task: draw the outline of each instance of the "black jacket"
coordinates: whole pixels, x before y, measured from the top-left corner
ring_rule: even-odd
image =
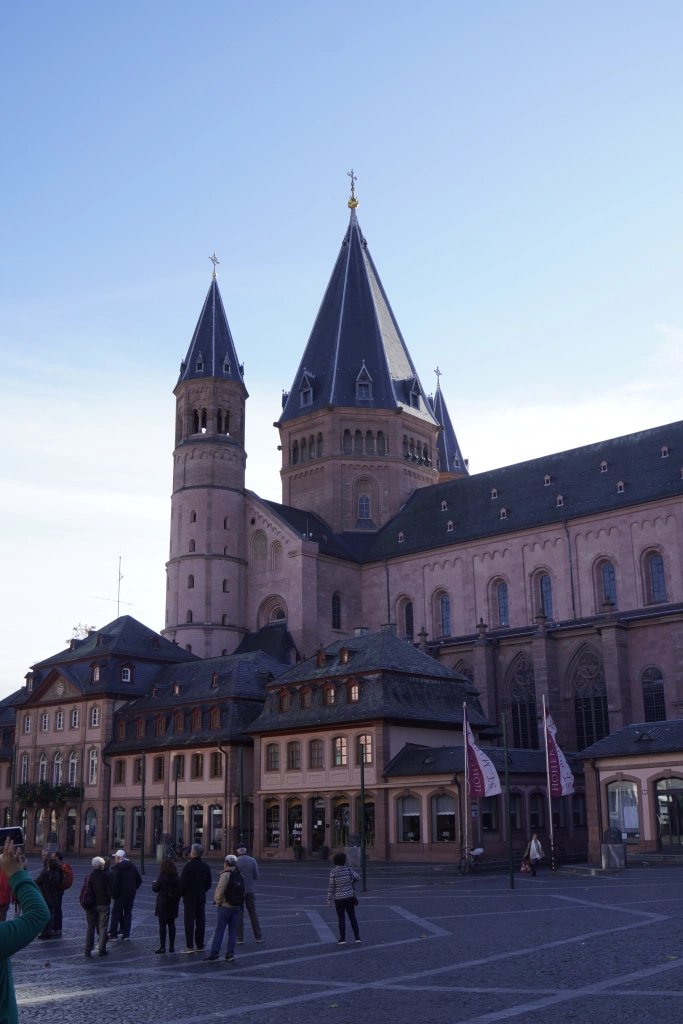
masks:
[[[36,879],[36,883],[42,894],[46,904],[52,910],[58,906],[61,889],[62,875],[61,869],[51,869],[47,863]]]
[[[142,883],[142,879],[138,870],[133,863],[126,859],[124,859],[112,869],[112,883],[111,894],[114,899],[120,898],[125,899],[134,898],[136,892]]]
[[[206,904],[206,895],[212,884],[211,868],[199,857],[193,857],[184,865],[180,880],[180,891],[185,903]]]
[[[112,892],[112,874],[110,870],[99,868],[93,870],[90,874],[90,887],[95,898],[95,904],[96,908],[106,907],[110,905]]]
[[[157,893],[155,908],[155,916],[167,920],[172,920],[177,918],[179,912],[180,892],[180,881],[177,875],[160,874],[156,881],[152,885],[152,891]]]

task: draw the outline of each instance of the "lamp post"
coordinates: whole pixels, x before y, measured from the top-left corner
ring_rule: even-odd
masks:
[[[145,875],[145,797],[146,775],[146,757],[144,749],[142,755],[141,773],[142,793],[141,822],[141,874]]]
[[[179,760],[179,755],[176,753],[174,760],[174,798],[173,821],[173,842],[176,846],[178,842],[178,782]]]
[[[366,854],[365,831],[365,745],[362,741],[359,745],[360,765],[360,785],[361,791],[360,796],[361,810],[360,832],[361,854],[361,869],[362,891],[367,891],[366,880]]]
[[[513,845],[512,840],[512,822],[510,793],[509,770],[508,744],[507,731],[507,713],[503,711],[502,715],[504,750],[504,762],[506,794],[506,814],[508,841],[509,868],[510,888],[515,889],[514,872]]]
[[[239,839],[240,843],[244,841],[243,832],[243,748],[241,745],[239,748]]]

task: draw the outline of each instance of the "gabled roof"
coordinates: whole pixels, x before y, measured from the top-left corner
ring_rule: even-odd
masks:
[[[434,424],[434,417],[369,252],[353,208],[349,225],[310,336],[280,418],[281,423],[328,406],[394,409],[404,405],[414,415]],[[371,380],[371,398],[356,397],[358,380]],[[410,396],[411,389],[421,394],[419,408],[411,408]],[[302,390],[312,386],[311,402],[302,405]]]
[[[657,753],[683,752],[683,720],[671,720],[651,723],[635,723],[625,727],[597,742],[580,752],[580,757],[585,760],[592,758],[596,759],[623,756],[642,755],[646,756]]]
[[[111,656],[144,659],[161,663],[179,663],[199,660],[196,656],[173,643],[129,615],[124,615],[97,630],[93,630],[87,638],[75,641],[73,649],[67,649],[37,663],[32,666],[33,670],[42,669],[67,663],[90,661]]]
[[[429,399],[436,421],[445,428],[438,434],[437,443],[437,449],[439,461],[438,468],[441,473],[457,473],[465,475],[469,472],[462,455],[443,394],[442,387],[438,383],[434,397],[430,396]]]
[[[243,366],[239,363],[216,278],[213,277],[186,356],[181,365],[178,383],[187,380],[213,378],[231,381],[243,384]]]
[[[292,662],[292,651],[294,658],[298,658],[298,652],[286,622],[282,620],[268,623],[255,632],[246,634],[234,652],[234,655],[243,655],[255,652],[262,652],[278,662],[280,666],[290,666]]]
[[[464,772],[464,752],[462,744],[458,745],[433,747],[407,743],[390,762],[383,773],[386,776],[453,775]],[[511,774],[529,773],[545,776],[546,772],[545,752],[541,750],[523,749],[510,749],[509,754],[509,769]],[[487,754],[502,777],[504,770],[504,750],[500,747],[485,747],[480,748]],[[566,754],[570,768],[575,775],[583,775],[583,764],[574,754]]]

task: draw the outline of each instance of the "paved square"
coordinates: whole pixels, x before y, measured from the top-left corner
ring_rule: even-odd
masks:
[[[543,874],[534,879],[516,875],[516,890],[510,891],[507,876],[486,874],[465,878],[378,867],[369,870],[369,893],[360,895],[358,914],[363,944],[338,947],[335,912],[326,908],[326,864],[263,864],[257,898],[266,945],[255,944],[248,923],[234,963],[203,964],[200,954],[155,956],[158,938],[151,884],[158,866],[151,864],[136,900],[131,943],[111,943],[109,958],[83,958],[85,920],[77,899],[87,864],[74,862],[76,879],[64,902],[64,937],[48,942],[35,942],[13,960],[21,1022],[48,1020],[84,1024],[108,1020],[123,1024],[157,1021],[188,1024],[234,1019],[249,1024],[317,1019],[343,1024],[361,1021],[404,1024],[475,1024],[518,1019],[528,1024],[652,1022],[679,1024],[683,1021],[683,869],[674,868],[634,868],[617,879]],[[207,914],[207,946],[216,916],[212,907]]]

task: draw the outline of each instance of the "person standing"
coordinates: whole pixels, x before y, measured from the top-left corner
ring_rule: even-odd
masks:
[[[93,870],[88,877],[88,883],[94,898],[94,906],[86,911],[87,925],[85,944],[85,956],[90,958],[94,945],[94,939],[96,930],[98,935],[98,956],[108,955],[106,948],[112,889],[112,873],[106,869],[105,860],[101,857],[97,856],[92,859],[92,866]]]
[[[335,866],[330,873],[327,898],[328,909],[334,899],[339,926],[340,937],[337,944],[346,944],[345,917],[348,916],[354,935],[356,944],[361,942],[358,925],[355,913],[356,899],[353,883],[360,880],[360,876],[346,865],[346,853],[336,853],[333,858]]]
[[[61,936],[62,932],[62,904],[64,892],[72,886],[74,877],[73,870],[70,865],[63,860],[63,856],[60,851],[56,851],[54,855],[58,861],[62,871],[62,880],[58,896],[57,906],[55,912],[55,920],[54,925],[55,935]]]
[[[126,857],[124,850],[118,849],[115,855],[115,863],[112,873],[112,886],[111,891],[114,901],[111,929],[109,937],[113,940],[117,939],[119,926],[122,925],[122,941],[129,941],[132,921],[132,911],[136,893],[143,881],[137,868]]]
[[[534,833],[527,847],[524,858],[528,858],[531,865],[532,878],[536,876],[538,866],[544,854],[541,844],[536,833]]]
[[[233,961],[237,934],[238,920],[245,900],[245,880],[237,866],[238,859],[233,855],[227,855],[224,862],[224,869],[220,876],[214,896],[214,902],[218,908],[217,919],[209,955],[202,962],[218,962],[220,950],[226,927],[228,928],[228,942],[225,961]]]
[[[37,884],[50,911],[50,918],[40,935],[40,939],[50,939],[55,937],[55,920],[63,876],[57,857],[51,856],[43,861],[43,867],[36,880]]]
[[[12,974],[11,957],[32,942],[50,920],[50,911],[36,885],[22,865],[21,857],[9,837],[5,842],[0,861],[0,868],[8,880],[13,895],[17,897],[22,909],[21,915],[13,920],[0,923],[0,1011],[3,1021],[7,1024],[18,1024],[18,1012]]]
[[[205,915],[206,895],[212,884],[211,868],[202,860],[204,849],[201,844],[196,843],[191,846],[190,858],[183,868],[180,880],[180,892],[184,902],[184,922],[186,946],[182,953],[192,953],[204,950],[205,930]]]
[[[178,916],[180,899],[180,883],[176,866],[172,860],[167,858],[161,864],[159,876],[152,885],[152,891],[156,893],[155,915],[159,922],[159,947],[155,952],[163,955],[166,951],[166,933],[168,929],[169,953],[175,952],[176,926],[175,922]]]
[[[237,868],[243,876],[245,881],[245,898],[240,910],[237,929],[237,944],[242,944],[244,937],[244,910],[247,909],[256,943],[264,942],[256,910],[254,882],[259,878],[258,866],[256,860],[247,854],[246,845],[241,844],[236,847],[237,859]]]

